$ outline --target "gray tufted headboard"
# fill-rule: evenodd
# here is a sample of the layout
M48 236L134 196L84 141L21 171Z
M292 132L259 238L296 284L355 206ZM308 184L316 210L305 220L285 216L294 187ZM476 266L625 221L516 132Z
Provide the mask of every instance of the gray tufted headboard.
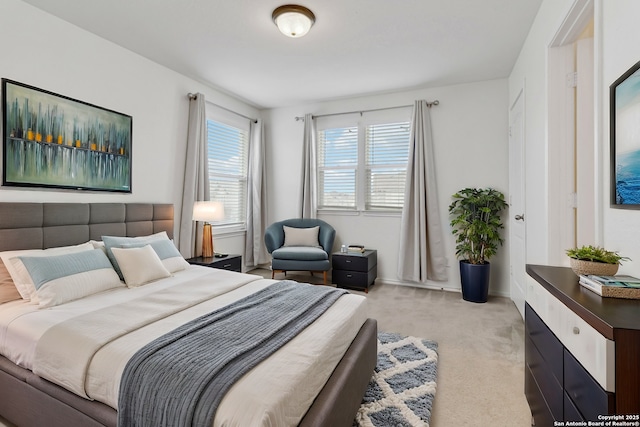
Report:
M0 203L0 251L30 249L43 249L84 243L91 239L100 241L102 235L126 236L142 236L164 231L173 239L173 204L129 203Z

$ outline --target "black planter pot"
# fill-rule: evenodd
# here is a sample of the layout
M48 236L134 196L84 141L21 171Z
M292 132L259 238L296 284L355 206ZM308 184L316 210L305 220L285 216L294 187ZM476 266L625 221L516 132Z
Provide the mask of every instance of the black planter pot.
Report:
M470 302L483 303L487 301L490 276L490 263L482 264L472 264L465 260L459 261L462 293L463 299Z

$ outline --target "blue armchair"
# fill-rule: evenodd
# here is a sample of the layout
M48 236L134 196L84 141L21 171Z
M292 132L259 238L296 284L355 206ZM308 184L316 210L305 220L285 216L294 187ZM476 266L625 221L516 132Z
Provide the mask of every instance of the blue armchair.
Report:
M335 237L335 229L323 220L303 218L305 219L289 219L273 223L265 231L265 245L272 258L272 279L276 272L299 271L322 272L325 285L327 282L327 273L330 268L330 255ZM300 234L306 237L313 235L312 229L318 226L317 242L301 242ZM285 236L285 226L294 229L307 229L300 233L296 230L288 230L289 236Z

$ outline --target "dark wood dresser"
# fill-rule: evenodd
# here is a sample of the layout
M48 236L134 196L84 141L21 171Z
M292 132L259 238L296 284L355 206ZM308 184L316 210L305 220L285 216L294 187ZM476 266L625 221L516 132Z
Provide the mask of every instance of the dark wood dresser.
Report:
M614 298L604 298L581 286L576 276L570 268L533 265L527 265L527 281L525 313L525 393L531 409L533 420L536 426L553 426L554 422L583 421L602 422L605 415L623 415L618 421L640 422L640 301Z

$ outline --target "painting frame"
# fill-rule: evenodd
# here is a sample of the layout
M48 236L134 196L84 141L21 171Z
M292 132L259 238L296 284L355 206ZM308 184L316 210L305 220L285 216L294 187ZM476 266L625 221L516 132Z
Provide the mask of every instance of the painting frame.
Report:
M132 152L133 120L132 116L2 77L2 186L132 193Z
M610 168L611 192L610 204L611 208L628 209L640 209L640 61L631 67L615 81L610 85Z

